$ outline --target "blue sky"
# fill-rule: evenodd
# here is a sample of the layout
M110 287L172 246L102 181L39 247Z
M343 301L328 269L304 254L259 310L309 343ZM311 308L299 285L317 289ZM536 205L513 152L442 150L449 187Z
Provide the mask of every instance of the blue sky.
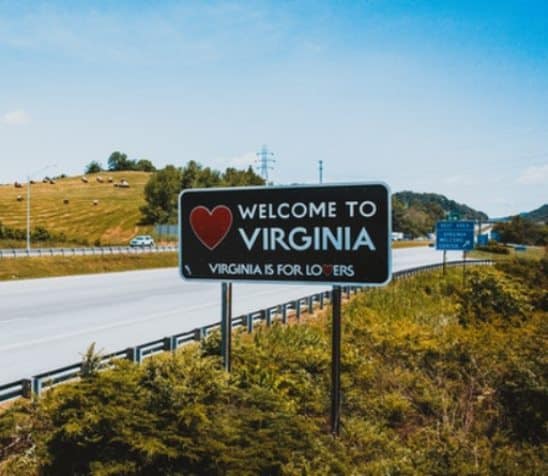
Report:
M133 158L147 158L160 166L170 163L182 164L192 159L213 167L244 166L253 162L257 150L265 142L275 154L276 162L271 176L276 183L317 182L317 161L324 160L326 182L384 180L396 191L405 189L440 193L496 216L528 210L548 202L548 1L317 1L282 2L61 1L53 2L0 0L0 183L21 179L51 163L57 167L37 174L81 173L88 161L105 161L113 150L122 150Z

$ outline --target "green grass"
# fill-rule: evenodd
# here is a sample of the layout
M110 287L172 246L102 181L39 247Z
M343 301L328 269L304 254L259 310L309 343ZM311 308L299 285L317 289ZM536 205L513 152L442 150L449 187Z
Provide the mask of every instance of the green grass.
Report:
M89 183L83 183L80 177L72 177L58 180L54 185L38 183L31 186L31 228L40 226L55 234L64 233L69 240L86 240L91 244L98 240L105 245L115 245L126 244L133 235L140 233L149 233L152 228L138 225L141 218L139 208L145 203L143 191L150 175L149 173L125 171L126 172L109 172L88 175ZM21 189L11 185L0 185L0 222L7 226L22 229L26 229L26 185ZM123 176L129 183L131 188L117 188L106 180L110 176L118 183ZM95 178L99 175L106 179L104 183L98 183ZM23 197L23 201L17 201L18 194ZM93 200L98 200L98 205L93 204ZM65 199L69 200L68 204L62 203Z
M0 260L0 281L74 275L146 269L169 267L177 267L177 253L144 253L143 254L127 255L123 254L117 255L61 257L6 258Z
M525 251L515 251L513 248L509 248L510 252L508 255L485 252L485 251L474 250L466 254L469 258L480 259L507 260L515 258L513 257L522 258L540 260L546 253L545 248L541 247L531 246L527 246Z

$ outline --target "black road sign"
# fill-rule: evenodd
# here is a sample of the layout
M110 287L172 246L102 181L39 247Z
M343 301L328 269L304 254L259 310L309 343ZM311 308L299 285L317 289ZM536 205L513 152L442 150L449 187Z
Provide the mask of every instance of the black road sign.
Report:
M179 197L180 271L184 279L203 279L227 281L313 282L382 285L391 279L391 237L390 192L384 183L367 184L279 187L254 187L215 189L192 189L183 191Z

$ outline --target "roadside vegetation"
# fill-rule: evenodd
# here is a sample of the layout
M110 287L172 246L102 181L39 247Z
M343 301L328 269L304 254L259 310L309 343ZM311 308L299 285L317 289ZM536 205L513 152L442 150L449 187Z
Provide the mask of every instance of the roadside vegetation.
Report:
M6 258L0 259L0 281L35 278L53 277L99 273L170 267L177 266L178 258L177 253L171 252L159 253L125 254L87 256L65 256L18 258Z
M530 219L519 216L514 216L509 222L497 223L494 227L494 231L500 234L500 240L504 243L516 243L528 245L544 246L548 244L548 226L546 223L536 222Z
M547 252L546 247L532 246L528 246L523 249L516 250L515 247L505 245L495 242L490 242L490 244L485 246L479 246L467 253L467 256L471 258L482 259L493 259L498 261L502 260L523 259L527 259L540 260Z
M98 372L91 364L80 382L56 387L34 402L19 401L0 416L0 475L171 475L194 474L221 475L393 475L547 475L548 362L546 357L548 260L536 260L512 260L490 268L473 268L463 286L460 270L449 271L445 277L438 271L395 282L386 288L370 290L353 298L343 309L342 387L343 391L342 430L338 440L328 434L330 338L329 312L321 313L305 323L257 329L253 334L235 334L233 371L229 376L220 368L218 337L146 361L140 366L120 361L113 370Z

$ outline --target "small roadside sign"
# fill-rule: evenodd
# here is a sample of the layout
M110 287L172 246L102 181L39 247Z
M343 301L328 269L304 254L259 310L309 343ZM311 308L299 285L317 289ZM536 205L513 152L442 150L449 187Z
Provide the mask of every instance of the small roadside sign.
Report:
M436 225L436 250L472 250L474 246L474 222L470 220L461 220L459 221L439 221Z
M382 285L391 279L391 242L390 191L384 183L278 187L255 187L212 189L192 189L183 191L179 197L180 269L182 277L189 280L305 282Z
M481 246L485 246L488 245L489 239L488 234L480 234L477 239L477 244Z

